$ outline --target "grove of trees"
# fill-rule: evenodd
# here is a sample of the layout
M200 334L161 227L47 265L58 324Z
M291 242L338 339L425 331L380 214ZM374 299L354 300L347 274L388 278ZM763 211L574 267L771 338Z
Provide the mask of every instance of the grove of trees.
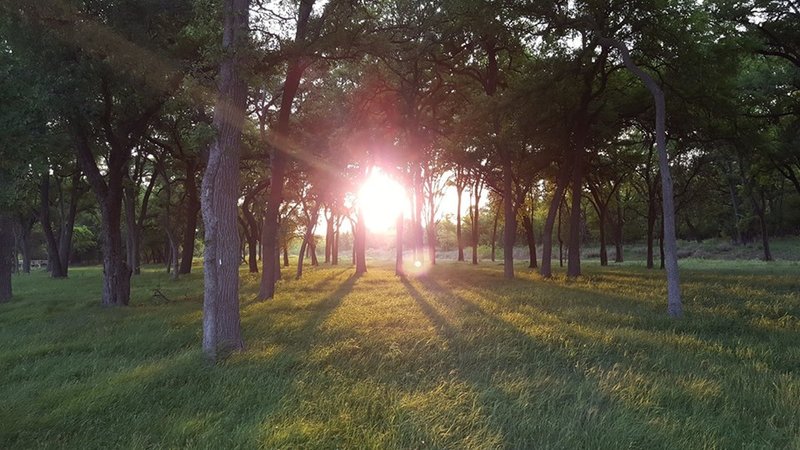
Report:
M12 272L30 272L31 261L44 260L53 279L67 277L74 262L103 264L103 306L124 307L131 301L131 280L145 263L160 263L176 278L192 271L192 257L203 253L204 294L203 349L213 359L244 347L239 320L239 269L243 264L260 276L259 300L269 300L279 291L291 251L300 248L294 277L302 277L303 265L354 263L357 275L368 271L366 253L371 241L357 190L376 168L402 185L411 204L407 216L397 217L397 274L405 277L404 250L416 261L435 264L438 250L452 250L457 261L479 262L481 245L491 246L491 260L501 250L505 278L515 278L514 247L524 243L529 268L552 278L554 262L565 261L568 278L580 277L585 246L598 246L600 265L625 261L625 244L644 243L647 268L666 268L669 316L681 317L677 240L727 239L734 245L759 245L764 260L773 260L770 238L800 233L800 3L792 0L549 2L521 0L262 0L22 0L0 4L0 302L10 300ZM457 194L458 210L442 211L442 199L447 189Z

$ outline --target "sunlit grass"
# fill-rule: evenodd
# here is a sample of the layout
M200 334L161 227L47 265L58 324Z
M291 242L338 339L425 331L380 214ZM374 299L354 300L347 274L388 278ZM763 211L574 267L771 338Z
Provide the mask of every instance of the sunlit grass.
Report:
M569 283L559 271L554 280L543 280L519 265L517 281L504 281L501 266L443 263L410 280L395 279L391 267L372 267L364 277L354 278L351 267L309 268L301 281L282 281L275 301L254 302L259 276L243 273L242 320L247 350L214 367L199 354L202 274L193 274L172 283L160 268L149 268L134 281L132 308L110 309L99 307L100 271L96 268L74 268L69 280L50 280L42 273L14 278L15 301L0 307L0 448L204 447L209 448L795 448L800 447L800 266L795 263L688 261L682 265L686 318L678 322L666 318L664 274L632 265L601 267L586 263L584 278ZM151 295L157 287L168 300Z

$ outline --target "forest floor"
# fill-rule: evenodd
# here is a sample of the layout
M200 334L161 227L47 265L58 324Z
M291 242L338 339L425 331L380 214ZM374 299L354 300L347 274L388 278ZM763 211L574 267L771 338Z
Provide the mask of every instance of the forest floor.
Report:
M681 264L686 318L667 319L663 273L632 264L605 268L585 263L581 280L542 279L518 265L518 280L504 281L501 266L446 263L401 281L388 265L375 267L358 279L350 266L309 268L301 281L282 281L276 300L254 302L259 276L243 273L242 324L247 350L216 366L206 362L200 353L202 286L201 270L172 283L161 268L149 268L134 280L131 308L99 307L101 269L73 268L69 280L51 280L42 272L14 278L15 300L0 307L0 448L403 448L497 449L501 448L800 448L800 264L691 260ZM157 288L165 297L152 296Z

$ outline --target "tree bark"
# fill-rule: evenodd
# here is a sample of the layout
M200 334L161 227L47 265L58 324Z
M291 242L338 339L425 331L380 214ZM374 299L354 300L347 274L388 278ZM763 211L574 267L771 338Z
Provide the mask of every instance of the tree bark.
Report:
M355 228L354 244L356 269L355 273L358 276L362 275L367 272L366 259L365 255L366 249L366 226L363 212L359 209L358 214L358 222Z
M191 273L199 214L201 205L198 193L196 177L197 176L198 166L195 159L189 159L186 163L186 179L185 184L186 198L185 209L186 221L181 249L181 258L179 270L179 274L187 274Z
M495 263L496 257L496 248L497 232L497 228L499 220L499 216L500 212L498 207L495 211L491 239L491 245L490 260Z
M482 188L482 181L480 173L475 181L474 188L474 205L472 205L473 210L472 215L472 250L472 264L477 266L478 261L479 231L479 204Z
M615 226L616 227L615 238L615 262L619 263L624 262L623 249L623 244L624 218L623 209L621 203L621 197L618 190L616 193L616 210L617 218Z
M52 226L50 215L50 178L49 169L46 169L42 175L40 187L40 205L41 209L40 216L40 220L46 240L48 252L48 268L52 278L65 278L66 274L61 266L61 258L59 254L59 247Z
M403 255L404 223L404 219L402 211L397 217L396 226L396 254L395 275L401 277L405 277L405 273L403 265Z
M577 277L581 275L581 207L583 183L584 160L585 160L583 145L584 141L582 138L578 138L576 144L574 164L572 174L571 193L572 193L569 224L568 256L567 271L567 276L573 278ZM585 132L580 129L579 133Z
M516 239L517 222L516 217L516 210L514 206L513 189L513 173L510 159L506 154L503 171L504 185L503 203L504 209L504 232L503 236L504 260L504 278L509 279L514 279L513 252Z
M242 128L244 123L247 87L241 73L243 46L248 39L249 0L226 0L224 4L223 57L220 66L220 75L213 124L217 134L209 150L207 167L202 182L201 207L204 224L204 294L203 317L203 352L213 360L244 348L241 332L239 308L239 235L237 226L239 185L239 163Z
M283 199L286 167L289 158L287 153L290 149L289 133L291 109L305 68L305 64L300 56L295 56L289 63L287 72L283 87L282 97L275 128L271 159L271 184L264 219L264 252L270 257L265 257L258 297L265 300L273 297L275 293L275 287L279 270L278 246L280 210ZM295 36L295 44L300 44L306 37L309 19L313 8L314 0L300 0L297 25Z
M456 226L456 234L458 250L458 261L465 261L464 254L464 247L462 235L462 197L464 188L462 184L457 187L457 203Z
M665 124L666 120L665 101L663 91L654 79L640 68L634 64L626 46L621 42L605 39L603 45L612 45L620 51L624 63L629 70L642 80L654 98L656 114L656 143L659 156L659 166L661 175L662 193L662 212L664 220L665 262L667 277L668 303L668 314L672 317L681 317L683 312L681 299L677 253L677 244L675 224L675 213L672 178L670 172L669 161L666 146L666 135Z
M538 268L536 250L535 234L533 226L533 222L530 214L526 214L522 217L524 232L525 230L526 239L529 251L529 268Z
M542 238L543 251L542 252L542 261L540 271L541 276L547 278L552 277L552 236L557 214L559 213L561 203L566 191L567 181L569 174L569 168L565 163L560 169L556 178L556 186L549 207L548 212L543 229ZM560 231L559 233L559 242L560 240Z
M4 213L0 213L0 303L7 302L12 298L12 274L15 262L13 256L14 239L13 222L10 216Z

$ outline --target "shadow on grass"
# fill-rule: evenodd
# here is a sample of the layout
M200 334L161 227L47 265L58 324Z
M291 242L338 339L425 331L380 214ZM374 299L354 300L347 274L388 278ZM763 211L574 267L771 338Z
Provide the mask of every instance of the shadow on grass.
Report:
M442 308L458 314L463 326L453 325L408 279L401 282L420 309L436 327L443 338L450 342L451 352L456 354L450 365L448 374L458 376L471 385L477 394L484 409L494 411L485 418L502 434L504 447L520 448L532 445L531 436L520 432L520 423L530 419L521 417L526 409L528 399L521 399L501 385L507 383L540 380L545 384L563 385L555 387L554 392L542 392L544 399L533 400L545 403L560 410L547 420L560 423L566 436L583 443L601 442L600 434L607 416L628 407L605 394L597 383L578 369L578 361L548 341L535 339L507 322L484 311L481 307L443 286L429 276L418 279L426 291L434 295ZM669 436L665 431L653 426L644 418L640 418L632 411L618 419L629 423L630 430L637 430L638 436L632 437L632 441L668 442ZM482 351L485 343L475 333L474 329L481 329L490 334L492 339L501 342L507 354L501 354L499 347L493 355ZM588 404L592 407L585 409L573 409L569 405ZM536 429L536 425L527 424L523 427Z

